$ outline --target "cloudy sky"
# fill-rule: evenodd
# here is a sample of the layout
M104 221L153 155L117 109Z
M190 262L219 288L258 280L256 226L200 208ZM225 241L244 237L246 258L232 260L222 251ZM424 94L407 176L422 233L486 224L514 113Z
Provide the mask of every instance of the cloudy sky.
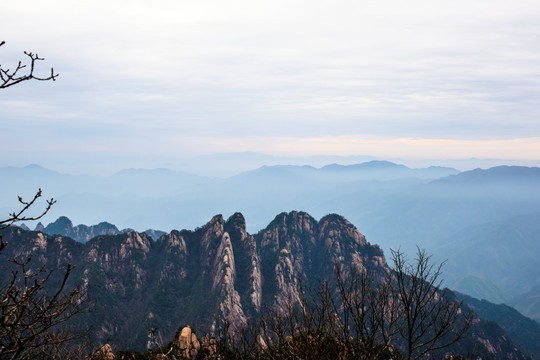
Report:
M66 172L101 168L157 167L179 163L182 158L215 153L250 151L283 156L330 155L368 155L386 158L436 159L477 158L519 159L532 162L540 160L540 2L536 0L454 0L304 1L191 0L121 1L26 0L1 2L0 40L7 41L0 49L0 65L12 69L26 49L46 58L37 69L46 74L51 66L61 75L56 82L28 82L0 91L0 149L2 156L0 166L18 166L37 163Z

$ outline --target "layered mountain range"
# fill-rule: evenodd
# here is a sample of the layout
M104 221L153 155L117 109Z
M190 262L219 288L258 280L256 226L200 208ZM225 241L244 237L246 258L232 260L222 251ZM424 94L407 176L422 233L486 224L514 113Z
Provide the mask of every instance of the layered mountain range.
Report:
M117 234L134 227L139 231L150 228L170 231L174 228L195 228L217 213L241 212L249 219L247 230L254 233L268 224L277 213L299 208L319 218L330 212L341 214L362 228L363 233L386 250L390 248L414 252L417 245L431 253L440 261L449 260L445 269L446 284L453 289L498 303L503 302L514 307L526 315L540 321L540 275L537 254L540 250L540 168L504 166L460 172L454 169L441 167L413 169L386 161L371 161L352 165L329 165L320 167L284 165L266 166L225 178L212 178L164 169L132 169L121 171L111 176L76 176L63 174L34 165L20 168L0 168L0 196L3 200L0 211L6 214L17 208L17 194L27 199L41 186L45 196L57 198L57 203L42 221L51 225L36 228L50 234L64 234L84 243L99 234ZM92 228L73 224L66 219L53 220L65 214L78 223L95 224ZM152 238L157 239L163 232L149 229ZM63 233L62 227L72 230Z
M3 231L4 240L10 242L1 256L22 258L33 254L32 262L37 266L46 262L47 267L61 269L68 262L78 265L70 278L71 286L78 284L87 290L96 303L94 312L79 315L77 323L80 328L89 330L96 344L110 343L115 349L125 348L144 349L148 342L148 333L151 328L157 329L158 338L163 343L169 341L179 327L189 324L202 333L214 330L219 318L226 318L235 326L240 327L260 312L263 306L272 307L298 295L298 280L309 285L332 276L334 265L370 270L374 274L388 272L388 267L383 252L378 246L369 244L359 230L343 217L335 214L325 216L318 221L305 212L280 213L267 227L253 235L249 234L242 214L236 213L226 220L220 215L215 216L205 225L194 230L174 230L155 241L148 234L129 231L114 235L100 235L82 243L61 235L48 235L15 227ZM497 324L477 319L465 339L454 347L456 352L466 353L474 349L476 355L486 359L523 359L527 358ZM2 282L9 273L9 263L0 261Z

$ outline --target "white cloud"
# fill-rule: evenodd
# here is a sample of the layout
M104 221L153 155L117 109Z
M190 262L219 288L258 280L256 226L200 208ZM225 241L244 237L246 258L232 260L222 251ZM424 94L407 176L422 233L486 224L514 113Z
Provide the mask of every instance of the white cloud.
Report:
M22 3L13 2L0 5L3 16L0 31L7 43L0 52L0 58L12 61L24 50L37 51L48 59L43 67L54 66L62 75L54 85L35 83L1 95L2 117L15 122L28 133L38 131L76 135L79 142L93 142L104 134L120 143L127 140L160 143L160 137L168 133L189 137L232 138L231 144L238 144L235 137L265 138L298 138L357 134L391 138L410 137L478 140L532 138L540 136L540 12L540 2L527 0L431 1L265 1L102 1L29 0ZM336 148L319 146L320 151L330 152ZM38 132L31 137L40 141Z

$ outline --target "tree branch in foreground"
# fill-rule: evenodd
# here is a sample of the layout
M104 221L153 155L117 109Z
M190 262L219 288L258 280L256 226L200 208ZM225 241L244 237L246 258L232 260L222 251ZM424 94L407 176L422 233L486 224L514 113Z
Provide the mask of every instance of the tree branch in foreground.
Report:
M54 69L51 67L50 75L46 77L42 77L35 75L36 62L44 60L44 58L40 58L37 53L27 52L25 50L24 54L29 57L29 63L25 64L21 61L19 61L14 70L3 68L0 64L0 89L4 89L28 80L46 81L51 80L55 81L59 74L54 72ZM0 41L0 47L4 45L5 41Z

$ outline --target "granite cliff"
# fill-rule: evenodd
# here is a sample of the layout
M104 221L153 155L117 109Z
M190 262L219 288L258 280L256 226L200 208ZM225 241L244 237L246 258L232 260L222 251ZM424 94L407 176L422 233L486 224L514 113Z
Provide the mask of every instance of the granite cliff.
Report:
M129 231L114 235L99 235L83 244L68 237L58 235L52 236L15 227L3 231L4 239L10 243L2 255L8 257L33 255L33 262L37 265L45 263L52 268L62 267L68 262L78 265L69 281L85 288L96 302L95 311L79 316L78 327L89 330L95 344L110 344L113 349L129 348L142 350L149 345L148 330L155 328L158 342L165 344L172 339L178 327L188 324L202 334L215 330L217 318L227 318L235 328L241 326L260 312L263 306L273 306L298 297L298 280L309 286L331 276L335 265L342 268L367 269L374 274L383 274L389 271L383 252L378 246L370 244L358 230L343 217L335 214L327 215L318 221L305 212L280 213L266 228L253 235L246 232L246 223L242 214L236 213L226 220L220 215L215 216L205 225L192 231L184 230L164 234L156 242L148 234ZM483 320L478 319L469 339L471 346L484 348L487 358L506 358L515 350L514 359L525 359L495 324L489 328ZM0 280L4 282L7 271L8 262L0 262ZM491 336L487 329L498 328L497 336ZM497 349L504 349L504 355L499 354Z

